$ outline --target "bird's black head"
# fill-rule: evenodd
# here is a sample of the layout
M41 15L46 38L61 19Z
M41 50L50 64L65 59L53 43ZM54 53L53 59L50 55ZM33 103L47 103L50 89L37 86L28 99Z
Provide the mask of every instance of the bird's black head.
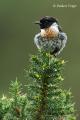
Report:
M52 24L56 22L58 25L58 21L54 18L49 16L46 16L42 18L41 17L40 21L36 21L35 23L40 25L41 30L42 29L50 27Z

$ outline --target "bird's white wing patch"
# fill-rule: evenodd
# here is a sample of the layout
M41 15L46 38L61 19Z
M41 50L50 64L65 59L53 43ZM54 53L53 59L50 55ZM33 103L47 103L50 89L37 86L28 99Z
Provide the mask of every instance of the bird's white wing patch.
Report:
M36 34L34 38L34 42L39 50L41 47L39 40L40 35L41 36L39 32L38 34Z
M60 46L62 46L59 52L61 52L65 46L67 42L67 37L66 33L62 32L61 34L63 38L62 38L61 42L62 40L62 45Z

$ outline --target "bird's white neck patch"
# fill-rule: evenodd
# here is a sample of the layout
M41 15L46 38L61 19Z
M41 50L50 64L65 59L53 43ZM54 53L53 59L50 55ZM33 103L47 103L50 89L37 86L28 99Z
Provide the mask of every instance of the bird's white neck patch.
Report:
M58 33L59 31L57 23L56 22L54 23L50 26L50 30L51 28L54 32Z

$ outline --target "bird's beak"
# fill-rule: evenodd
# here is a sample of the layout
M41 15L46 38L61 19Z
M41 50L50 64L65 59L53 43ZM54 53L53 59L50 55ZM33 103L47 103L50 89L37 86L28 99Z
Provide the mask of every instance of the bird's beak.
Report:
M33 23L38 24L40 25L40 21L36 21Z

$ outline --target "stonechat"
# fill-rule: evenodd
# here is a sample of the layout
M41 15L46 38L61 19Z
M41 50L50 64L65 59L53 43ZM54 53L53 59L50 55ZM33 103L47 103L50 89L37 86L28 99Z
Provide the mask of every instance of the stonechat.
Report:
M48 16L46 16L42 18L41 17L40 21L36 21L35 24L38 24L40 27L40 32L36 34L34 38L34 42L36 45L38 49L44 49L46 51L50 52L51 55L55 55L55 56L59 55L61 51L62 51L65 46L67 41L67 37L66 33L63 32L61 26L59 24L58 20L56 18Z

